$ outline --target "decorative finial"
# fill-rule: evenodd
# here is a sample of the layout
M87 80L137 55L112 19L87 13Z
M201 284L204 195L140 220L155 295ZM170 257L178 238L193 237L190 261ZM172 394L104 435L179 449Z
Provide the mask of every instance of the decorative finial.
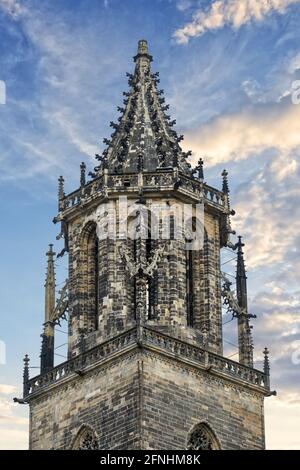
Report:
M269 355L269 351L267 347L266 346L263 352L264 356L264 372L268 377L270 374L270 368Z
M63 198L64 200L65 195L64 190L64 180L63 176L60 176L58 180L58 206L60 211L62 208L62 203L61 205Z
M148 44L146 40L143 39L138 41L138 54L148 54Z
M234 247L238 249L237 254L237 266L236 279L241 278L245 278L246 280L246 273L245 268L244 257L243 248L245 245L242 241L242 236L238 236L238 241ZM241 290L245 290L244 294L246 295L246 286Z
M23 360L24 364L23 375L23 397L25 397L28 395L29 389L29 384L28 386L29 378L29 364L30 360L28 355L26 353L25 356Z
M228 177L228 172L224 169L223 173L222 171L223 183L222 190L224 194L229 194Z
M49 249L46 254L48 258L48 263L47 267L46 280L45 287L51 288L55 287L55 281L54 262L54 257L56 254L53 250L53 244L49 244Z
M151 62L152 61L152 57L149 53L148 46L148 44L146 40L143 39L138 41L138 47L137 54L134 58L134 60L135 62L142 57L147 59ZM148 64L149 66L149 63Z
M53 250L53 244L49 244L49 249L47 253L46 254L48 257L48 261L52 259L54 258L52 257L56 254Z
M204 177L204 173L203 168L204 162L202 158L200 158L198 162L198 164L193 171L193 174L198 173L198 175L197 175L199 180L203 181Z
M28 367L30 360L29 356L26 354L25 355L23 360L24 364L24 369L28 369Z
M80 166L80 185L81 187L85 186L86 182L86 165L83 161Z
M242 256L243 255L243 251L242 249L245 245L242 241L242 236L238 236L238 241L235 246L236 246L237 249L238 247L238 254L239 252Z

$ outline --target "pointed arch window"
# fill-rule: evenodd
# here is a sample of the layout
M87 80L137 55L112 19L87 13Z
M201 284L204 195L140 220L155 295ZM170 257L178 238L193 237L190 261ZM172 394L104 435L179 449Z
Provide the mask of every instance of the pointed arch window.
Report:
M155 318L155 312L154 314L155 307L156 281L155 277L149 277L147 284L147 316L149 320ZM147 229L146 250L146 258L148 263L151 259L152 253L153 248L154 250L155 243L153 239L152 228L152 224L155 223L154 216L152 212L148 211L147 223L148 225Z
M220 450L220 445L218 440L215 434L210 427L210 426L205 423L200 423L195 426L189 436L187 447L187 450Z
M187 318L187 326L194 327L194 268L195 270L194 261L194 254L193 243L194 233L197 228L197 218L193 217L187 221L185 229L187 247L186 252L186 296Z
M99 244L96 229L96 224L92 221L84 228L81 248L83 279L83 295L85 300L84 303L84 312L86 316L88 330L93 330L98 328L99 304Z
M93 429L88 426L82 426L77 435L75 438L72 448L74 450L96 450L100 449L98 437L96 433Z
M192 250L187 250L186 255L186 282L187 310L187 326L193 327L194 323L194 315L193 294L193 286L194 282L193 269L193 254Z

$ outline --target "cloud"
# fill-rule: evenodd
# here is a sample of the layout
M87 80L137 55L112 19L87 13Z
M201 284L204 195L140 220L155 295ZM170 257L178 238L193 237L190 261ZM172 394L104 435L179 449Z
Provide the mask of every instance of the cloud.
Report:
M199 9L193 16L193 20L175 32L174 36L178 43L183 44L188 43L189 39L193 37L202 36L205 32L222 28L227 25L237 29L246 24L252 21L262 21L269 13L276 12L281 14L285 13L288 7L293 4L299 3L299 0L223 0L215 0L207 10Z
M3 395L14 393L16 391L16 387L11 385L5 384L0 384L0 394L4 394Z
M276 178L280 180L287 171L294 173L298 164L291 154L300 150L299 126L300 118L300 106L291 105L285 106L275 104L267 107L253 107L234 114L226 114L216 118L196 130L186 133L184 147L189 147L197 153L205 156L206 165L211 166L221 163L243 160L252 155L260 154L267 150L274 149L286 155L290 153L290 160L280 167L274 166L273 171L277 170Z
M264 103L266 100L266 96L264 92L257 81L253 79L248 79L250 80L245 80L242 84L242 88L250 100L254 103Z
M177 0L176 5L176 6L179 11L185 11L189 9L192 5L192 1L190 0Z
M233 205L237 213L233 220L234 229L246 237L246 245L247 263L250 268L273 266L279 263L291 267L299 255L300 209L299 203L300 191L298 183L300 174L299 169L295 170L297 164L292 156L288 157L283 154L273 158L262 170L255 171L249 180L242 182L235 191L233 197ZM253 165L249 161L249 166ZM288 263L288 257L291 258Z
M58 16L51 10L44 11L42 4L35 8L27 8L26 14L20 16L20 23L18 31L22 31L23 39L30 52L29 59L33 59L33 63L27 64L26 50L23 56L19 57L18 63L24 63L30 72L30 77L28 81L20 76L14 76L15 70L6 70L6 74L12 77L8 87L8 104L1 110L4 118L0 120L1 163L3 167L0 180L5 181L13 181L21 186L25 180L33 179L38 176L45 181L67 172L72 183L77 184L78 175L74 170L74 159L77 164L88 157L94 167L93 155L101 150L102 143L98 145L99 136L106 136L108 124L112 117L112 103L115 96L116 77L123 79L127 63L126 57L116 44L106 48L107 32L101 23L91 22L87 25L73 24L73 18L66 18L63 13ZM94 40L96 35L100 41ZM120 103L121 91L118 96Z
M4 10L4 11L15 19L21 15L25 10L21 3L16 0L0 0L0 9Z
M298 54L291 59L289 65L288 70L290 74L294 74L296 71L300 70L300 51Z
M299 264L299 276L300 274L300 263L296 264L299 258L300 208L299 202L300 196L299 182L300 172L300 139L299 135L300 107L290 104L276 103L265 105L257 105L236 113L222 115L199 127L199 129L186 134L184 149L191 148L197 157L204 156L206 169L222 165L231 167L233 173L231 201L237 215L232 220L233 229L245 237L246 244L245 250L249 270L275 268L274 276L290 287L295 284L295 270Z
M28 430L22 430L6 429L4 433L3 432L3 437L1 434L0 450L27 450L28 448Z
M0 443L0 449L4 450L11 449L24 449L28 448L28 411L21 408L13 402L13 395L18 388L9 384L0 384L0 432L1 436Z
M293 404L291 395L284 396L280 395L281 396L267 398L265 401L265 417L266 439L266 448L269 450L273 449L276 450L284 449L291 450L299 450L300 446L300 435L299 431L300 411L299 402Z

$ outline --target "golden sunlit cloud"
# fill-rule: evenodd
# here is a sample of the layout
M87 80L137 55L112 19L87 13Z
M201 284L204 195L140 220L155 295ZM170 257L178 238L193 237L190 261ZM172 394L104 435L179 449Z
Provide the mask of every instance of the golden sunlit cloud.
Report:
M213 2L208 10L199 10L193 15L193 20L175 32L174 36L178 43L183 44L188 43L190 38L200 36L208 31L223 28L226 24L237 29L246 24L252 21L262 21L269 13L276 12L282 14L286 12L287 8L291 5L299 2L299 0L222 0L218 0Z

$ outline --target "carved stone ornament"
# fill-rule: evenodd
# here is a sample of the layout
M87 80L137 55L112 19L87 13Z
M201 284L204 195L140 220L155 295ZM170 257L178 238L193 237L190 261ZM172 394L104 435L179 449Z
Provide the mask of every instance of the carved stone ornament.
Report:
M75 439L74 443L72 447L75 450L98 450L99 448L99 444L98 439L95 432L90 428L84 426L78 433L77 437Z
M126 268L132 278L138 274L138 273L142 273L147 276L152 277L157 269L159 261L166 252L166 244L163 244L154 250L150 259L148 263L145 257L141 257L136 263L130 256L128 248L120 245L119 252L122 258L125 262Z
M207 425L204 423L196 426L192 432L188 441L187 450L217 450L220 448L216 438L215 438L213 433Z

